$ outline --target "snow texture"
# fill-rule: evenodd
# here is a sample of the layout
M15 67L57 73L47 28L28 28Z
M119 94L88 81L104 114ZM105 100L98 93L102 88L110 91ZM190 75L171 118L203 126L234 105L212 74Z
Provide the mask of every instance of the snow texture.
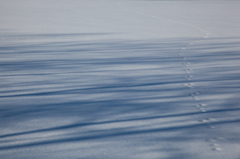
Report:
M0 159L41 159L45 158L58 159L68 158L73 159L81 158L88 159L239 159L240 155L240 36L240 1L132 1L110 0L20 0L1 0L0 11L0 143Z

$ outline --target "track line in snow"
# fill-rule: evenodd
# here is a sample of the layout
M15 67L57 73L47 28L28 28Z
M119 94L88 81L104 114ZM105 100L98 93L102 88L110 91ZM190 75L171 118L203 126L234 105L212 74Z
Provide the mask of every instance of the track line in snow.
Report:
M199 39L199 40L188 43L186 47L182 47L178 53L178 54L182 59L182 64L184 68L183 72L184 71L186 75L185 77L184 75L185 80L189 81L189 82L184 84L184 86L189 88L190 89L194 90L194 86L196 84L190 81L193 76L190 72L194 70L191 67L191 63L186 60L187 59L184 54L185 54L186 49L187 51L189 46L190 48L191 46L196 44L206 38L208 38L208 34L206 32L206 35ZM198 90L194 92L190 94L189 93L189 97L196 102L200 103L193 106L202 113L206 113L207 112L205 108L208 105L204 103L201 103L201 101L199 101L198 96L202 93ZM218 143L217 145L218 140L216 138L214 139L210 139L206 141L211 142L210 145L209 144L211 150L216 151L221 151L222 149ZM207 128L211 129L215 129L214 125L213 127L211 123L212 121L213 123L216 119L209 117L211 118L203 119L199 120L200 123L205 124ZM204 31L202 30L198 29L201 31Z
M183 67L184 67L183 71L184 71L186 75L184 77L188 82L182 85L192 90L194 89L194 85L196 84L191 82L191 78L193 78L193 75L190 73L194 70L191 67L191 63L187 61L187 57L184 55L185 53L189 48L190 47L196 45L206 39L209 38L210 32L209 32L205 29L183 22L176 20L169 19L161 17L153 16L139 12L138 12L125 8L118 3L117 4L118 6L124 10L135 13L136 14L140 14L149 17L161 20L165 20L169 22L175 23L194 29L199 32L203 34L200 38L194 41L192 41L188 43L183 47L181 47L178 53L177 53L182 62ZM202 113L206 113L208 111L204 108L209 105L200 102L197 96L201 95L201 92L198 90L189 95L194 101L200 103L193 106L198 109L198 111ZM223 138L219 137L216 137L216 138L205 140L212 143L209 145L212 151L218 151L222 150L222 149L219 144L215 143L219 140ZM208 127L206 128L214 129L215 127L211 125L212 124L210 123L215 121L215 119L210 117L210 118L200 120L199 122L206 125Z
M205 139L207 140L205 141L209 143L209 145L213 151L221 151L222 149L218 143L216 143L222 140L224 140L224 138L220 137L216 137L214 138Z
M182 60L182 64L184 68L183 72L184 71L186 75L185 77L184 75L185 80L189 81L189 82L184 84L185 87L189 87L188 88L193 90L195 83L190 82L190 81L193 76L190 72L194 70L191 67L191 63L186 60L185 51L189 50L188 49L188 47L195 45L208 37L209 34L203 30L199 28L195 28L205 33L205 35L201 38L198 40L188 43L186 47L182 47L178 53ZM207 112L205 108L208 105L204 103L201 103L201 101L199 101L198 96L201 95L201 92L197 90L197 91L194 92L188 95L193 99L191 100L193 100L201 104L198 104L194 105L195 108L202 113L206 113ZM211 142L210 146L209 144L211 150L216 151L221 151L222 149L218 143L217 145L218 140L216 140L221 138L213 138L206 141ZM217 119L211 118L203 119L199 120L200 123L205 124L207 128L211 129L215 129L215 127L210 123L213 122Z

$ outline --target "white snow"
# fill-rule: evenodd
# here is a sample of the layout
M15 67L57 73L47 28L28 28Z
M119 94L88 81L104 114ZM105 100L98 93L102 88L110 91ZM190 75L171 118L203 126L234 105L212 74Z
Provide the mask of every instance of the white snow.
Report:
M107 159L206 159L238 159L240 155L240 46L240 1L132 1L110 0L43 0L39 1L23 0L2 0L0 7L0 146L0 159L76 158Z

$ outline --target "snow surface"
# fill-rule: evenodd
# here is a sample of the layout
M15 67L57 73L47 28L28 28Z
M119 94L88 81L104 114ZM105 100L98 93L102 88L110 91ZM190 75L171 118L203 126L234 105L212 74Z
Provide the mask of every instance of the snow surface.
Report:
M240 159L240 23L240 1L137 1L105 0L43 0L39 1L25 0L1 0L0 5L0 138L0 159L7 159L79 158L90 159Z

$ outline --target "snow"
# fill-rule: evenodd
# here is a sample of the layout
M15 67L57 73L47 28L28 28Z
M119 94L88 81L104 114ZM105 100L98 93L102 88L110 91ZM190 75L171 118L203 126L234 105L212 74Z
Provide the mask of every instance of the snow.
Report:
M0 159L60 158L133 159L216 159L221 158L238 159L240 155L240 119L239 115L240 107L240 29L239 16L240 1L132 1L110 0L54 0L30 1L2 0L0 7L0 127Z

